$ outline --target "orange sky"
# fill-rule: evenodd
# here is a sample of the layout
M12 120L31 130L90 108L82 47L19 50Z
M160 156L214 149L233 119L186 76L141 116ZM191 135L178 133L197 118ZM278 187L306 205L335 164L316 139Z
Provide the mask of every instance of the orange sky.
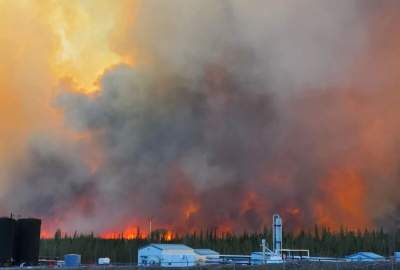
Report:
M123 30L122 24L129 19L126 10L132 7L134 1L115 1L109 0L87 1L44 1L0 1L0 57L1 61L0 70L0 159L3 166L7 167L17 158L29 137L39 128L55 132L54 125L61 125L57 114L51 106L52 99L55 95L61 81L73 84L74 88L86 92L96 91L96 79L109 67L119 63L131 63L131 59L121 56L113 51L111 37L118 38L123 32L115 31L116 27ZM1 179L7 176L0 174L0 186L6 184Z

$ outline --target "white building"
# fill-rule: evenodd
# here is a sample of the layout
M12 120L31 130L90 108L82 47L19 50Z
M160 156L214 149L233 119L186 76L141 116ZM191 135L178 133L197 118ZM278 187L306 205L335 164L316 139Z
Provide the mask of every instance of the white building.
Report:
M197 255L192 248L185 245L179 244L151 244L146 246L139 249L138 254L138 266L148 266L157 265L163 267L182 267L195 266L197 263Z
M213 250L209 249L194 249L194 253L195 252L197 256L197 260L199 264L208 264L219 263L220 261L220 254L217 252Z

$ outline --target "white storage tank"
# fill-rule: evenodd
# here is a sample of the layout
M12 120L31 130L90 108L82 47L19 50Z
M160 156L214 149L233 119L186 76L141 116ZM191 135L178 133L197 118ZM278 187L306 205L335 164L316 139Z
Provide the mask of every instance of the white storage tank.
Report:
M396 262L400 262L400 252L394 252L394 258Z

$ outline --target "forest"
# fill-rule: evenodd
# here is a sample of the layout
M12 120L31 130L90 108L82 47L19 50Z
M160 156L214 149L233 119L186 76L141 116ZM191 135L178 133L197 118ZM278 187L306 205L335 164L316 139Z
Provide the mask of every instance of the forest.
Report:
M81 254L83 263L95 263L98 257L110 257L112 262L125 263L137 263L137 252L139 248L150 243L182 243L195 248L208 248L213 249L223 254L249 254L254 251L259 251L261 239L267 239L268 244L272 242L272 231L266 228L261 232L234 234L229 233L219 234L216 229L211 229L188 234L176 235L171 239L167 231L163 230L154 231L149 238L126 239L123 234L113 239L104 239L97 237L93 234L86 235L76 233L72 235L64 234L58 229L52 239L41 239L40 258L52 259L63 258L63 254L74 253ZM382 230L375 230L355 231L343 229L332 231L326 227L315 226L313 230L303 230L295 233L291 232L284 233L284 248L297 249L309 249L312 256L319 256L342 257L358 251L371 251L386 256L392 256L393 252L400 250L400 229L390 232Z

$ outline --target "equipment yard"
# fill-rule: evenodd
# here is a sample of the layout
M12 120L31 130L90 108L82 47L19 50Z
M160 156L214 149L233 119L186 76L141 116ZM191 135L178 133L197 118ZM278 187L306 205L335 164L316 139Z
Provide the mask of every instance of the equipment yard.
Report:
M400 262L387 261L383 262L367 262L363 263L345 262L311 262L303 261L301 262L286 262L282 264L258 265L257 266L251 265L202 265L185 268L192 270L265 270L363 270L367 269L374 270L400 270ZM152 270L167 269L162 267L142 267L134 265L108 266L89 265L73 268L68 268L68 270ZM29 269L42 270L54 269L55 268L39 267L33 267ZM16 270L22 268L15 267L13 268L2 268L6 270ZM167 268L170 269L183 269L182 268Z

